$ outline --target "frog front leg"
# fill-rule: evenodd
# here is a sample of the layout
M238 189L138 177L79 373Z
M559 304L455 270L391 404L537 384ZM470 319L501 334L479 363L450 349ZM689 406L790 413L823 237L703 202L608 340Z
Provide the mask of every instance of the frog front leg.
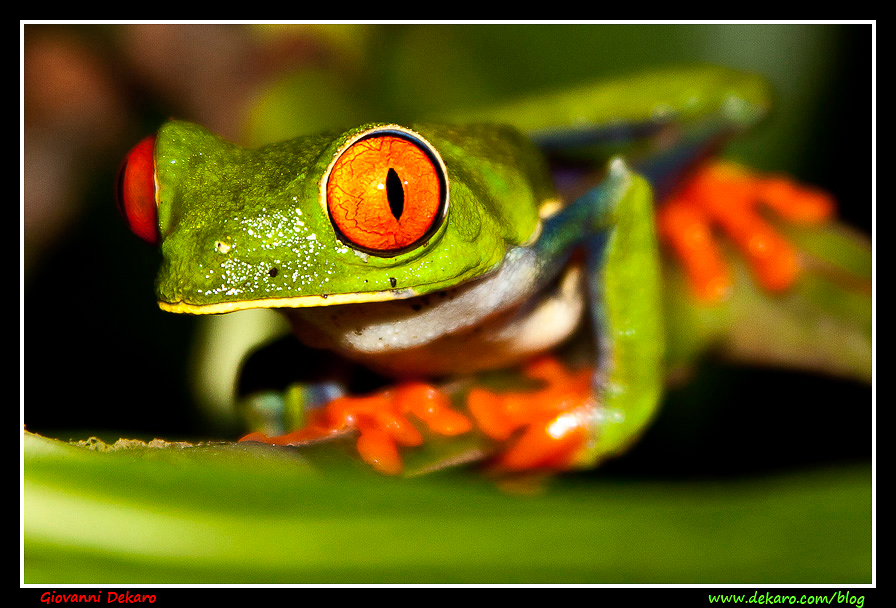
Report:
M252 351L241 364L236 391L237 411L245 429L270 436L278 436L306 425L314 412L332 401L352 392L372 390L386 383L384 379L333 352L307 346L290 335L286 335Z
M425 437L417 425L422 422L428 436L437 435L451 437L466 433L472 428L471 420L453 408L451 392L422 381L396 381L379 375L366 367L331 351L311 348L289 336L254 353L245 364L241 374L239 403L243 418L251 432L243 436L240 441L300 447L333 440L354 439L358 453L365 462L381 473L392 475L403 473L405 468L400 449L422 446Z
M586 279L596 351L593 368L582 370L568 370L555 360L539 360L527 367L527 374L544 382L542 390L503 394L477 389L469 395L469 407L479 427L498 441L516 437L496 460L502 469L521 470L542 467L564 469L591 466L624 450L646 427L658 405L663 383L663 337L659 255L654 225L651 190L647 182L618 159L611 162L607 180L547 221L537 247L544 259L559 259L564 249L584 249Z
M448 394L429 384L421 382L394 382L334 352L311 348L289 335L256 351L245 361L240 375L239 408L246 426L252 431L239 440L294 446L343 439L355 434L358 452L369 465L386 474L397 474L403 471L403 462L398 452L399 447L420 446L424 438L410 418L426 423L432 432L448 436L460 434L470 430L471 425L468 419L452 409Z

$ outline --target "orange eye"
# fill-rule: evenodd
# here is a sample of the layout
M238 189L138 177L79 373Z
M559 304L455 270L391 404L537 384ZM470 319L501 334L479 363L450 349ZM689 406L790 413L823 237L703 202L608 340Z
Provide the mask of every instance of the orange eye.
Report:
M327 206L331 221L342 239L359 249L383 256L392 256L412 248L429 238L438 228L444 218L447 204L447 190L444 170L434 151L424 142L403 131L386 129L375 132L355 142L344 151L331 168L326 185Z
M156 137L152 135L141 140L128 154L123 162L119 171L116 190L116 202L119 210L133 232L149 243L156 245L159 241L158 216L155 198L155 177L154 150Z

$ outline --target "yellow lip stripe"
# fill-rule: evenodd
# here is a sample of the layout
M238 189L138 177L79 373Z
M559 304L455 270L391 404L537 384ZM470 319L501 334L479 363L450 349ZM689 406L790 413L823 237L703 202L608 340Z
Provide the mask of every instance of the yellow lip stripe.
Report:
M168 312L194 314L220 314L243 310L261 308L290 308L313 307L356 303L379 302L412 297L419 294L412 290L397 290L393 291L349 293L341 294L313 295L279 298L269 298L254 300L247 300L199 305L182 302L171 302L159 301L158 304L161 309Z

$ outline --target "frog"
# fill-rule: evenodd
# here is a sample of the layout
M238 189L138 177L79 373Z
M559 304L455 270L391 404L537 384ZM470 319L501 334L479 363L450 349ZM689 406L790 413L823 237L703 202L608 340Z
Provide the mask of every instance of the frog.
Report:
M286 316L308 362L277 407L246 406L251 429L240 441L304 447L347 437L360 459L384 475L401 475L412 455L434 447L440 464L479 462L502 472L563 471L594 467L630 448L649 426L660 405L666 379L662 255L667 249L677 256L696 298L709 303L725 300L733 282L713 231L720 226L748 260L756 282L769 291L787 291L801 271L794 247L763 219L758 206L767 205L790 220L824 224L835 213L827 194L787 178L762 174L715 158L726 142L763 119L770 109L770 86L759 75L713 66L653 70L439 121L369 123L246 149L188 121L170 120L130 150L119 172L116 201L133 233L160 249L161 262L156 281L157 305L166 312L202 315L271 307ZM373 391L353 392L351 377L370 372L380 380Z

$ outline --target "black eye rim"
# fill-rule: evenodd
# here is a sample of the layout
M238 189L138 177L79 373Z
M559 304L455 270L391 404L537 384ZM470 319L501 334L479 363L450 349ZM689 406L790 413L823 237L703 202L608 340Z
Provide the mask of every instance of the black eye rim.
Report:
M393 258L418 249L432 239L446 223L449 205L449 185L446 165L432 144L414 131L395 125L390 125L373 128L347 141L334 157L322 179L322 203L328 218L338 240L352 249L380 258ZM359 142L384 136L393 136L410 142L428 158L435 170L439 185L439 208L428 229L417 239L406 246L393 250L380 250L362 246L354 242L343 233L329 211L327 191L332 169L347 150Z

